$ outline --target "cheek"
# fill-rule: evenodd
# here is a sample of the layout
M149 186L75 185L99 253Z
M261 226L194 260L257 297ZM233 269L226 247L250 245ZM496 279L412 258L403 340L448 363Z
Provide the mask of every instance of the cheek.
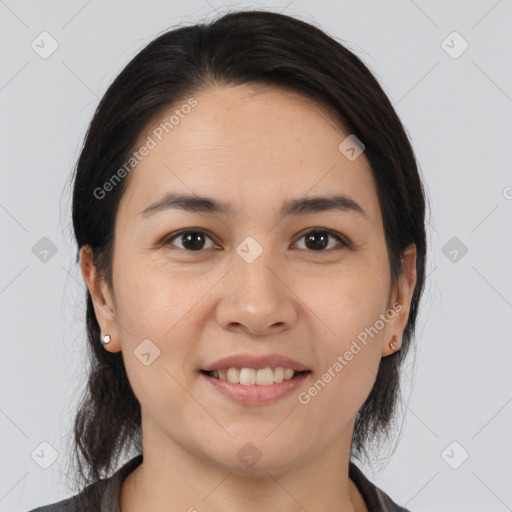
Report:
M303 290L301 296L307 297L304 301L317 316L331 340L330 347L336 346L338 351L344 352L349 349L352 340L357 339L363 341L368 330L378 322L380 315L385 313L387 308L387 299L389 283L384 273L379 274L371 269L366 265L352 265L346 271L334 273L324 282L317 281L314 287L309 287L309 291ZM377 339L378 335L374 335L373 339ZM372 339L367 333L368 340Z
M147 264L131 265L128 259L117 265L116 298L117 314L122 347L122 354L126 369L132 388L140 403L149 410L172 410L171 405L178 401L182 389L173 377L182 382L180 365L186 357L190 341L186 336L196 336L194 324L187 313L191 307L189 303L193 296L193 290L176 292L176 287L172 286L165 280L155 278L156 274ZM168 401L167 406L162 401Z
M368 266L354 267L350 271L338 274L330 283L328 287L318 289L313 298L315 306L311 308L320 318L319 324L328 336L317 336L316 352L323 363L316 376L313 387L308 390L306 400L317 401L318 407L335 408L355 415L369 394L375 380L381 358L381 342L386 323L381 320L387 309L387 296L389 283L381 276L388 277L383 273L368 271Z
M122 324L130 334L124 332L123 336L133 337L133 342L147 338L154 338L156 342L173 335L170 331L182 329L182 321L195 303L197 303L204 291L193 284L197 281L184 279L177 274L173 278L169 272L165 273L161 268L153 264L147 258L130 255L118 263L116 269L115 281L116 285L116 300L118 317Z
M374 384L380 360L380 350L375 350L370 346L351 340L322 346L326 360L325 366L317 371L310 383L298 397L299 403L306 408L308 418L314 418L314 423L318 425L318 429L322 436L328 431L334 436L339 429L346 425L354 418L368 396Z

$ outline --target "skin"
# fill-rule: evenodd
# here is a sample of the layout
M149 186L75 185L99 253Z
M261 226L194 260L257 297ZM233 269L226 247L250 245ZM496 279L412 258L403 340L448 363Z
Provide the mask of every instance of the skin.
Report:
M130 383L142 407L143 463L123 482L121 511L262 511L367 511L366 505L348 474L349 456L355 416L372 388L381 358L394 353L389 344L393 335L402 338L416 281L414 244L409 247L404 257L404 273L396 289L391 288L389 264L376 188L365 154L350 162L337 148L347 135L323 107L296 93L275 88L247 86L213 86L194 96L199 103L131 172L116 218L113 263L113 291L98 276L87 245L81 249L81 271L91 294L102 335L109 333L113 339L104 350L122 352ZM237 404L211 388L198 370L222 357L239 353L264 354L276 352L305 364L312 372L299 390L273 404L255 407ZM376 322L397 301L403 307L306 406L297 401L298 392L307 390L351 345L359 333ZM233 211L228 215L170 209L141 220L140 212L170 191L203 195L230 203ZM366 210L367 218L350 211L329 211L282 217L278 210L285 200L335 193L348 195ZM318 251L303 237L312 228L332 230L351 243L347 248L331 236ZM208 230L195 252L182 236L162 245L165 238L184 227ZM133 354L134 350L147 337L160 349L160 356L147 367ZM235 249L249 235L261 245L263 253L249 265ZM255 465L247 468L236 455L250 441L263 455ZM158 121L168 119L175 105L140 136L141 144Z

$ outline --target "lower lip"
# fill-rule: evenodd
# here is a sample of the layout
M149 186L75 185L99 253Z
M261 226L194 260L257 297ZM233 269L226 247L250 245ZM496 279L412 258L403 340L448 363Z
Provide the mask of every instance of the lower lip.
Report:
M246 405L260 405L273 403L290 394L300 386L311 372L301 374L294 378L270 385L263 386L259 385L245 385L232 383L215 378L200 372L201 376L214 387L214 389L236 402Z

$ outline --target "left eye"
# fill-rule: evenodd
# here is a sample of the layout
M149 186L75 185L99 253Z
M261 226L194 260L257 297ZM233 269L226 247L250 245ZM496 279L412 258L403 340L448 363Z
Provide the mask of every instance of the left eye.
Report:
M324 252L328 245L329 236L337 241L341 246L348 247L348 244L338 235L331 231L323 229L315 229L309 231L301 236L298 240L305 239L306 248L318 252ZM209 239L213 242L210 236L205 232L201 230L186 230L173 235L164 242L164 245L174 245L173 240L181 238L182 242L181 248L191 252L197 252L204 248L205 244L204 239ZM205 248L216 248L215 242L212 246Z
M329 237L333 238L339 242L339 244L345 247L348 247L348 245L340 236L335 233L328 230L320 229L315 229L309 231L301 236L299 240L304 239L306 240L306 244L310 243L313 248L313 250L317 252L326 252L322 250L326 248L327 242Z

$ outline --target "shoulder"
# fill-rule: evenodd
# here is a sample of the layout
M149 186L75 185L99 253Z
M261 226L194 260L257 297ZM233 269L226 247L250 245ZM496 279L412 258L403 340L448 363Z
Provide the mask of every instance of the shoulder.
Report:
M110 511L119 510L120 497L122 484L127 475L136 467L142 463L143 457L141 453L128 461L110 477L103 479L91 484L83 489L79 494L55 503L43 506L31 510L28 512L99 512L103 510L108 510Z
M374 512L412 512L409 510L402 507L396 503L382 490L373 484L351 460L349 467L349 477L357 486L366 504L369 511Z
M69 512L100 511L101 501L107 484L107 480L102 480L90 485L74 496L65 499L55 503L46 505L31 510L28 512Z

